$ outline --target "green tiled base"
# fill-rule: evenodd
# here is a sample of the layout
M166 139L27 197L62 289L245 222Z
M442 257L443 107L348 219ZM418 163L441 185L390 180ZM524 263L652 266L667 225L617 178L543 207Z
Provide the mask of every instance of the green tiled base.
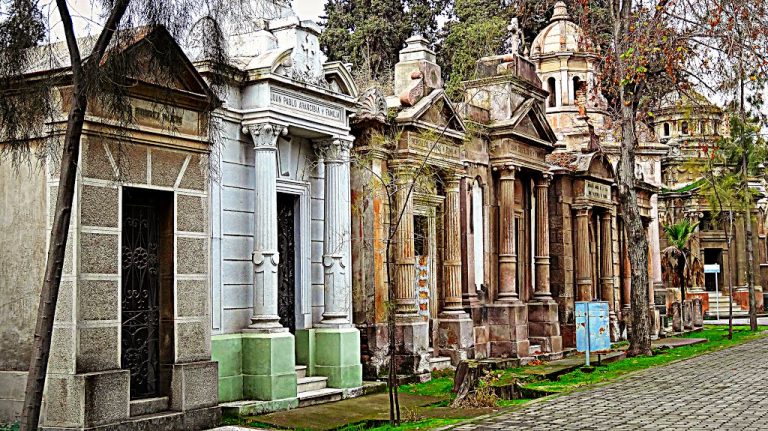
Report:
M295 355L294 338L292 334L285 332L281 333L242 333L242 348L243 394L244 398L266 401L295 398L297 394L297 385L295 369Z
M360 362L360 334L356 328L342 328L338 329L323 328L315 330L315 360L314 375L328 377L328 386L334 388L350 388L362 386L362 366Z
M243 399L242 368L242 334L226 334L211 337L212 351L212 360L218 362L219 384L219 398L220 402L239 400Z
M219 402L226 402L239 400L243 400L243 379L241 374L236 376L226 377L219 377L218 384Z

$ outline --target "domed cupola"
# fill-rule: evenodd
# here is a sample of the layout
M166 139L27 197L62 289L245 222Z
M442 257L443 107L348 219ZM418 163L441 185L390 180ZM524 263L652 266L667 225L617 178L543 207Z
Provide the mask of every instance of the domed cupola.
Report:
M534 57L563 52L571 52L573 53L586 51L586 41L583 30L576 24L570 20L570 16L564 2L559 2L555 4L553 14L549 25L537 35L532 44L531 52L531 56Z

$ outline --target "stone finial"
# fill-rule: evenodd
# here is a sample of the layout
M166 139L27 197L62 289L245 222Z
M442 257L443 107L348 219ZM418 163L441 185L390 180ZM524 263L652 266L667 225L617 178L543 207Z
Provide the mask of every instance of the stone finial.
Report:
M553 22L561 20L568 20L570 17L565 3L559 0L554 6L554 11L550 22Z
M431 62L436 62L436 56L434 51L429 48L429 41L421 35L416 34L412 36L405 41L406 45L399 53L399 61L402 62L406 61L423 60Z
M401 96L404 92L413 90L415 78L413 73L420 73L422 82L422 87L423 92L419 95L417 100L423 97L434 89L442 88L441 68L436 62L436 55L429 47L428 40L420 35L415 35L406 40L406 46L400 51L399 58L399 62L395 65L394 88L394 95Z

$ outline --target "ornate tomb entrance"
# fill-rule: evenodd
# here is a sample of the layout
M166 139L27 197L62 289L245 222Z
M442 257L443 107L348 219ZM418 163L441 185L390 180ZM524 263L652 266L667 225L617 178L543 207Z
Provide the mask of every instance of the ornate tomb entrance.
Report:
M280 317L280 324L284 327L289 328L290 333L295 333L296 327L296 220L296 197L290 194L278 193L277 198L278 230L278 250L280 259L278 267L278 313Z
M125 188L123 195L122 236L122 254L121 269L122 273L121 304L122 321L121 338L121 368L130 370L130 398L135 399L155 397L166 392L162 388L161 366L163 354L169 350L161 344L172 344L172 326L160 324L166 308L173 316L173 301L171 291L173 283L172 268L173 244L172 233L168 228L173 222L173 214L168 202L174 202L171 193L129 188Z

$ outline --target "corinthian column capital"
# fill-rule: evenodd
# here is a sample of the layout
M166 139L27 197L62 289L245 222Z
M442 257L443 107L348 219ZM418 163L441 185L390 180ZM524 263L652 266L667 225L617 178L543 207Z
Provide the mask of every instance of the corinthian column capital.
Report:
M256 150L273 150L277 148L277 141L279 137L287 135L287 126L278 123L266 122L242 125L242 132L251 136Z
M349 160L349 154L352 147L352 141L350 138L349 140L340 138L333 138L331 139L325 139L316 141L313 145L317 152L319 157L326 163L343 162Z
M537 179L536 183L536 187L545 188L549 187L552 179L553 179L553 175L549 173L544 173Z

